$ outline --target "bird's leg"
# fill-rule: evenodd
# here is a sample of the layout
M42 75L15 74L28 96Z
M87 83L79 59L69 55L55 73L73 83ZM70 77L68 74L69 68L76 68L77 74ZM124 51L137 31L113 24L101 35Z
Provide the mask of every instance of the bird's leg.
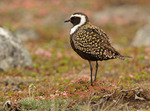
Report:
M98 61L96 61L96 65L95 76L94 83L96 80L96 79L98 68Z
M92 69L91 61L89 61L91 74L91 86L93 86L92 77L92 73L93 67Z

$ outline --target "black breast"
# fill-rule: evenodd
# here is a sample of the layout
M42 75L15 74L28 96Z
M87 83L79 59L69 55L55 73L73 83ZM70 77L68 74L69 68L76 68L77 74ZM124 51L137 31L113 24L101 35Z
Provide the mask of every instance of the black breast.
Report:
M76 48L74 42L72 38L72 36L70 36L70 43L73 50L82 58L86 60L92 61L96 61L98 59L100 59L93 56L92 55L82 51L82 50Z

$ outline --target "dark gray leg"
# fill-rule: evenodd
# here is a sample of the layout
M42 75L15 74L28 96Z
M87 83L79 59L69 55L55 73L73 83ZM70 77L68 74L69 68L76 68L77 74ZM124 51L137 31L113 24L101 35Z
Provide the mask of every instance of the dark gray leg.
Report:
M96 61L96 65L95 76L94 83L96 80L96 79L98 68L98 61Z
M92 77L92 73L93 67L92 69L91 61L89 61L91 74L91 86L93 86Z

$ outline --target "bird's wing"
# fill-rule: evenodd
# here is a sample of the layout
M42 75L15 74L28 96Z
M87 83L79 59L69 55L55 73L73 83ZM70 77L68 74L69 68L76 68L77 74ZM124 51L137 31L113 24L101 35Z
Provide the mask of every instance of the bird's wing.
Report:
M109 41L109 39L106 33L102 30L95 26L91 26L93 27L87 27L82 29L82 31L79 31L76 37L77 41L76 39L77 43L76 42L75 46L77 49L89 54L93 56L94 57L96 57L102 59L111 59L115 58L120 55L111 45Z
M87 29L91 30L96 33L102 37L102 39L106 39L107 41L108 42L109 42L109 38L105 32L101 29L98 27L91 25L91 27L87 28Z

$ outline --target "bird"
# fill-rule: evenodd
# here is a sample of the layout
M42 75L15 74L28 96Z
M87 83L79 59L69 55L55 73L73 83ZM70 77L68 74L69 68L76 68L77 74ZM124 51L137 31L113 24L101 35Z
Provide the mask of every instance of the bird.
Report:
M122 55L117 51L116 50L111 44L108 36L103 30L96 26L92 24L89 20L88 16L85 14L81 12L76 12L71 15L69 19L64 21L66 24L66 22L70 22L74 25L73 26L70 31L70 43L73 50L82 58L88 61L90 66L91 78L91 86L93 86L93 82L95 82L96 80L97 73L98 69L98 61L101 61L113 59L120 59L124 60L126 58L130 58L130 56ZM93 80L92 75L93 77L93 67L91 63L93 60L96 64L95 68L96 66L94 81Z

